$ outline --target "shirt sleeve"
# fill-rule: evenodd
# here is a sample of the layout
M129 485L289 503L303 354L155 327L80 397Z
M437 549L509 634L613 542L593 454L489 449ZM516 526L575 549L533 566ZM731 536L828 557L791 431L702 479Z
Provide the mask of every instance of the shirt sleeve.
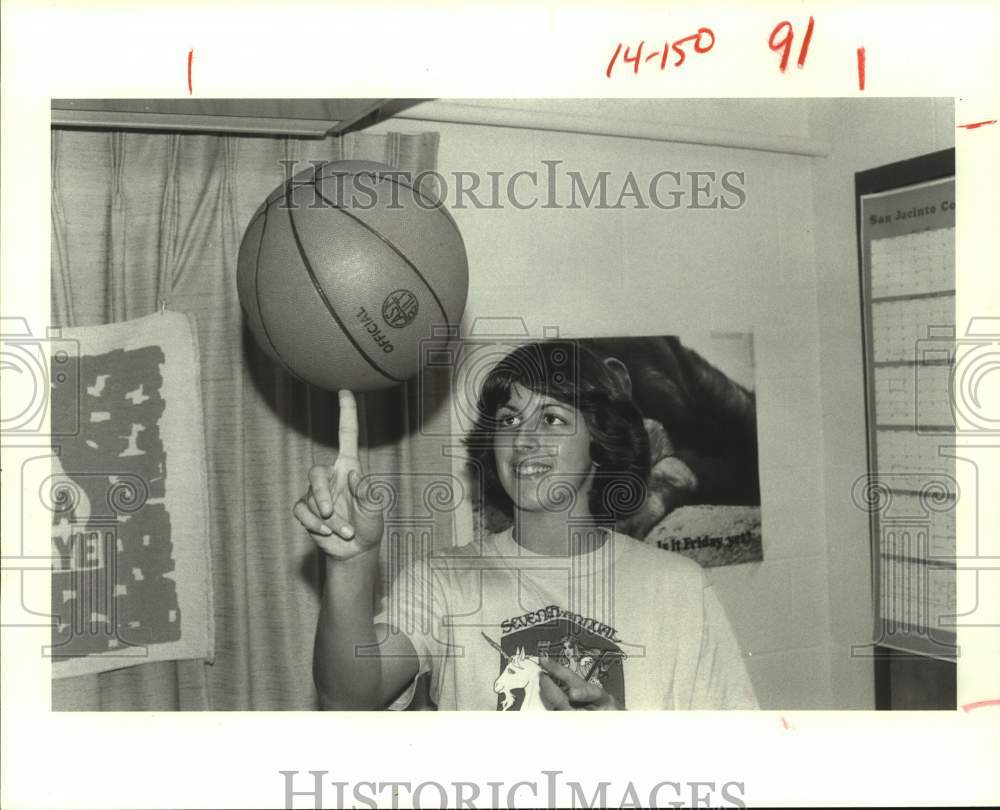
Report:
M405 691L386 708L393 710L406 709L413 700L418 680L424 673L431 673L431 697L436 700L441 662L449 647L442 618L447 612L442 578L433 571L428 557L422 557L401 569L392 584L381 611L374 618L374 625L385 625L388 633L403 633L410 641L418 656L418 667L416 675Z
M747 710L759 708L743 657L723 608L711 586L706 582L703 589L703 629L690 709L697 710Z

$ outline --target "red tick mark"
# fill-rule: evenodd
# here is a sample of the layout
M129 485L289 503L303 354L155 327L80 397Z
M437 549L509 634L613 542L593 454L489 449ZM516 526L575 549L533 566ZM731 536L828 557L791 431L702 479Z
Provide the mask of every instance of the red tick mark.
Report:
M797 65L800 69L804 67L807 54L811 40L814 28L814 18L810 16L809 20L800 51Z
M866 51L864 47L859 47L857 50L857 54L858 76L859 88L862 92L865 88Z
M966 713L976 709L992 706L1000 706L1000 699L994 699L990 700L986 700L965 704L961 707ZM993 123L992 121L987 123Z
M189 96L193 92L192 85L192 75L193 53L194 53L193 48L189 50L187 60L187 83L189 92Z
M794 728L786 719L782 714L780 719L784 729L787 730L794 730Z
M966 124L959 125L955 128L975 129L983 126L990 125L997 123L997 119L995 119Z

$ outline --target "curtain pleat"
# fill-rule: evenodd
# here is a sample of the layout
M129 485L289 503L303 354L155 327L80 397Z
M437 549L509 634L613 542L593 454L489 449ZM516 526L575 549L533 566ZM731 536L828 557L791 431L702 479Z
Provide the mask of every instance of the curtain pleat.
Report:
M54 323L69 324L75 323L76 319L73 303L73 293L70 275L67 242L67 225L62 203L62 195L60 186L61 170L60 158L62 132L54 131L52 135L51 166L51 178L52 192L51 201L52 235L51 242L52 310Z
M310 670L322 566L313 542L291 517L291 506L305 489L308 466L336 459L337 395L303 385L266 358L244 328L234 279L241 232L264 197L286 177L288 159L304 170L310 160L367 159L415 173L436 167L437 136L354 134L324 141L203 135L64 130L52 133L52 312L54 325L81 326L124 320L156 312L162 303L193 318L199 339L208 480L216 653L214 665L199 661L164 662L53 682L53 708L73 710L186 709L314 709L318 704ZM412 473L451 469L439 446L422 437L414 424L416 389L405 386L360 398L370 471L393 474L403 483L400 512L421 513L423 486ZM438 380L433 396L446 396L448 380ZM451 532L447 514L440 531ZM167 476L185 474L168 467Z
M167 152L165 164L165 181L161 198L157 276L157 305L165 305L172 290L178 227L178 183L177 164L181 140L181 135L169 135L167 141Z
M111 202L108 246L110 289L109 311L108 316L109 322L119 322L134 316L129 313L131 308L134 312L135 306L130 307L126 273L126 220L127 214L125 193L123 187L124 179L126 139L123 132L112 132L110 138L111 176Z

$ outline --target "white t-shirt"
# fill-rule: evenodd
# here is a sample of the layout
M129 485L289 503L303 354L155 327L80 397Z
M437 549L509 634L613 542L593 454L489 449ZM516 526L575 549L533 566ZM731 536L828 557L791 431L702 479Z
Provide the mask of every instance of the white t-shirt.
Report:
M509 530L460 547L452 547L422 558L402 569L392 586L384 609L374 620L386 632L405 632L419 656L419 673L430 672L430 694L440 710L510 710L542 708L538 695L539 657L549 657L598 683L628 709L754 709L758 706L740 652L722 608L698 564L680 555L648 546L622 534L610 533L606 542L587 554L551 557L531 553L515 543ZM413 685L388 708L403 709L412 701Z

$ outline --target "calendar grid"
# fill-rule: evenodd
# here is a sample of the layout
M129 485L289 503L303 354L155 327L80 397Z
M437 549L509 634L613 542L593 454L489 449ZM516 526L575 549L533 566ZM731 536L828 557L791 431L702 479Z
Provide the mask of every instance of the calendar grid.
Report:
M889 194L873 201L871 220L886 227L872 229L867 247L867 269L863 305L866 312L870 438L873 471L888 494L888 505L875 518L879 592L877 610L883 631L892 636L903 626L927 634L943 627L944 617L955 614L955 542L954 511L958 495L954 477L954 459L940 453L942 435L954 434L955 424L951 394L954 354L955 312L955 231L952 220L895 225L896 211L919 205L917 189L906 189L895 199ZM938 185L932 197L949 198ZM933 340L933 353L924 351L928 341ZM907 227L921 228L908 233L900 232Z

